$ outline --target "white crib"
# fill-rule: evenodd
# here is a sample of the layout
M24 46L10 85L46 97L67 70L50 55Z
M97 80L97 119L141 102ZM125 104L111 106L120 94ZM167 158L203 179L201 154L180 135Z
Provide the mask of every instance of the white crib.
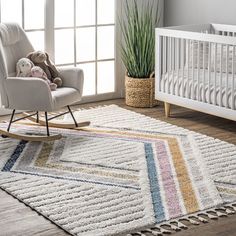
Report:
M202 25L194 25L160 28L156 28L156 79L155 98L160 101L164 101L166 116L169 116L170 110L170 104L174 104L236 121L236 26L216 24L206 24Z

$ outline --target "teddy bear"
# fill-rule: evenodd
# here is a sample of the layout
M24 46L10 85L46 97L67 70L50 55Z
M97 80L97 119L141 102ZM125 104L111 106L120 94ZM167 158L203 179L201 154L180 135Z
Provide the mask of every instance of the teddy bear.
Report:
M57 87L57 84L51 82L47 77L46 73L38 66L34 66L31 70L31 75L32 77L41 78L43 79L47 82L49 86L51 91L55 91Z
M22 58L19 60L18 61L16 65L16 76L19 77L30 77L31 75L31 69L33 68L34 64L27 58Z
M55 91L57 87L57 85L56 84L51 82L47 77L46 73L39 67L34 65L28 58L22 58L17 62L16 69L16 76L19 77L35 77L40 78L46 81L47 82L49 86L51 91Z
M35 66L39 66L46 73L47 77L49 80L57 85L57 87L61 87L62 85L62 80L59 76L60 74L56 67L55 66L51 61L49 57L48 53L40 51L35 51L30 53L29 53L26 57L31 60L34 64Z

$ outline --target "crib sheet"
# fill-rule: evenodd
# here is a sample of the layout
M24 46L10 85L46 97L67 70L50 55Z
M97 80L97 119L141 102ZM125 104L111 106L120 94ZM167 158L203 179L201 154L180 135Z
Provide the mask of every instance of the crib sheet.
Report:
M232 89L233 84L232 81L232 74L228 74L228 79L226 73L220 73L216 73L216 77L214 72L210 72L210 80L208 80L208 71L202 69L198 70L196 69L193 71L189 69L189 75L187 70L185 69L183 70L173 70L162 75L161 80L161 91L166 93L191 99L203 102L233 109L236 109L236 74L234 80L234 88ZM232 98L234 102L234 106L232 103ZM205 74L205 81L204 78L204 72ZM199 72L199 78L197 77ZM228 80L228 86L226 85ZM228 88L226 92L227 86Z

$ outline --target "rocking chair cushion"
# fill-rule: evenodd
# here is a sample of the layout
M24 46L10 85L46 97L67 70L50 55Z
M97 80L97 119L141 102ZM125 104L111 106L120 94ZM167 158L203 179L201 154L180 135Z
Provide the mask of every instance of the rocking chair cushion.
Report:
M12 23L10 27L6 24L1 24L0 33L3 46L8 46L14 44L19 41L20 41L21 37L22 37L21 30L19 26L19 25Z
M52 111L57 110L65 106L72 104L81 100L81 94L77 89L69 87L63 87L59 88L55 91L50 91L48 84L44 81L40 79L35 78L11 77L6 80L6 87L8 95L9 104L14 104L14 106L9 108L15 109L16 106L20 110L29 110L48 111Z
M75 89L79 91L80 95L81 94L83 93L84 75L83 70L80 69L76 67L69 67L65 68L59 67L58 69L60 73L60 75L63 81L63 87L70 87Z
M25 110L35 110L35 108L37 108L36 110L42 111L46 110L47 111L48 109L52 110L53 105L53 101L50 89L48 85L44 80L37 78L12 77L8 77L5 81L5 86L8 97L9 104L8 108L12 109Z
M55 108L52 110L57 110L63 107L69 105L67 104L72 104L81 100L81 95L78 90L77 90L73 88L65 87L60 87L62 88L58 88L56 91L52 91L53 107Z

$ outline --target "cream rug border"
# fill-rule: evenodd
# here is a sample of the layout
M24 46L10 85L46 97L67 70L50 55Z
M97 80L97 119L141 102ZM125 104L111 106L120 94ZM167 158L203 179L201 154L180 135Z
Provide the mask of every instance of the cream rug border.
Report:
M160 235L187 228L186 224L183 224L181 220L186 220L195 225L199 225L199 222L207 222L212 219L215 219L219 217L228 215L232 214L236 212L236 202L230 204L226 204L219 209L218 208L214 209L210 209L213 214L209 214L209 208L207 211L199 212L196 214L189 215L189 216L167 222L163 224L157 225L147 229L147 228L140 227L140 232L134 232L138 235L143 236L147 235L144 233L151 233L154 235ZM94 109L108 108L112 108L112 107L121 109L145 118L151 121L156 121L159 125L163 124L172 128L177 128L174 132L178 131L179 134L186 133L194 139L194 135L201 135L202 137L209 138L218 142L224 143L226 145L236 146L226 142L215 138L186 129L175 125L169 124L169 123L152 118L139 113L122 108L116 105L109 105L107 106L99 106L91 107L88 109L78 109L79 114L84 113L82 112ZM28 206L39 214L43 216L54 224L55 224L60 228L70 234L71 234L59 225L52 221L48 217L37 211L31 207L26 203L20 200L16 197L4 189L0 187L1 189L9 194L21 202ZM116 127L105 127L110 129L123 128L118 126ZM165 131L165 133L173 134L173 131ZM93 126L91 127L100 128L105 128L102 126ZM142 129L140 126L140 130L143 131L147 130L147 128ZM132 128L129 129L125 127L122 127L126 130L132 130ZM168 226L171 228L167 230L164 226ZM203 169L205 164L201 161ZM148 204L149 209L153 207L149 204ZM64 120L68 120L67 116L65 116ZM199 216L203 213L205 217ZM131 234L127 234L127 236L133 235ZM214 181L211 179L210 177L210 181ZM145 186L148 188L150 186ZM119 235L124 235L123 233ZM24 122L25 124L28 122ZM56 130L58 129L53 129Z

